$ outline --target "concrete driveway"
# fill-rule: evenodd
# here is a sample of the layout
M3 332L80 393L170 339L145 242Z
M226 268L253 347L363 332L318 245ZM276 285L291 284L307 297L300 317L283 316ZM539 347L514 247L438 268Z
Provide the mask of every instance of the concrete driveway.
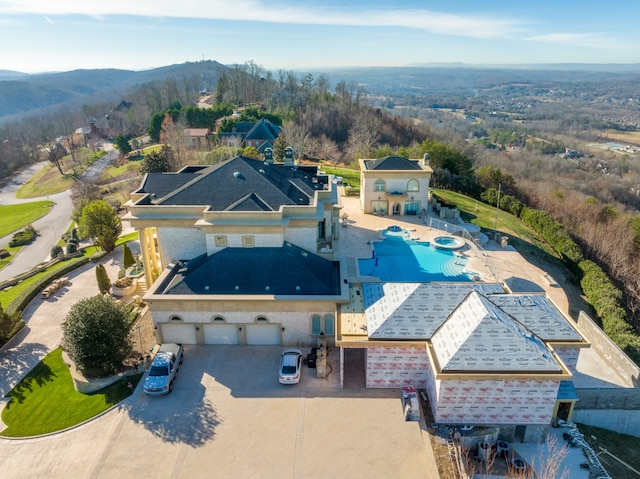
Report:
M137 477L170 478L324 478L328 477L379 478L399 477L434 478L438 476L428 436L422 422L405 422L398 390L338 389L337 367L324 380L313 377L314 370L304 367L302 382L297 385L280 385L276 379L280 347L189 346L172 394L164 397L149 397L137 390L134 396L114 410L78 428L48 437L26 440L0 439L0 469L4 478L48 477L121 478ZM329 351L329 360L338 365L337 350Z

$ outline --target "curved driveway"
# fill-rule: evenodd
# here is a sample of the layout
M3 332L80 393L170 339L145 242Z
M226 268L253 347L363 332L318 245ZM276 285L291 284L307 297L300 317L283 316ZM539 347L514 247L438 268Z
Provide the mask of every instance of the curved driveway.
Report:
M0 270L0 282L11 278L31 269L49 258L51 249L66 231L70 224L73 207L70 190L60 193L41 198L19 199L15 196L22 183L26 182L36 173L44 167L45 161L34 165L30 166L14 176L11 181L0 187L0 205L4 205L29 202L48 199L52 200L55 204L49 213L32 224L40 234L34 242L26 246L13 259L10 264ZM84 179L93 180L98 178L100 174L117 156L117 151L107 147L108 153L89 167L82 175ZM8 245L12 234L0 239L0 249Z

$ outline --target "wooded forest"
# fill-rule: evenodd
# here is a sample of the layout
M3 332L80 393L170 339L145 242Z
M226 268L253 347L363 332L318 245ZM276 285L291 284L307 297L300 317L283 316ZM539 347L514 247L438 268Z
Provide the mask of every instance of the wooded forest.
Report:
M403 76L401 83L362 72L360 77L333 82L331 75L279 71L271 73L252 61L220 69L214 82L209 77L204 88L202 76L176 75L123 90L104 101L88 103L76 109L62 107L5 124L0 128L0 176L8 177L17 169L38 160L53 160L77 147L70 134L93 119L108 119L108 137L122 135L134 142L149 134L155 120L164 130L163 140L177 146L176 136L186 127L207 127L216 132L218 121L234 109L238 111L251 108L282 121L284 139L301 161L327 161L335 165L355 166L358 159L400 154L416 159L429 152L434 170L433 185L455 190L480 199L484 190L500 186L505 195L547 213L565 227L587 257L602 267L621 291L628 322L640 332L640 226L640 158L637 150L640 146L640 75L635 73L473 71L422 69L412 70L413 79ZM217 155L215 143L210 153L197 159L186 149L176 148L176 168L192 161L217 162L234 153L225 148ZM207 96L207 115L194 112L195 104Z

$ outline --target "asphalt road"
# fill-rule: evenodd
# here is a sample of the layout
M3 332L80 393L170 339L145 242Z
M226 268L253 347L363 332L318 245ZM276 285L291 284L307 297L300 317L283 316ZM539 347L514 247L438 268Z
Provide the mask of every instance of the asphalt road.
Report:
M73 207L70 190L57 194L39 198L21 199L16 198L16 193L22 184L26 182L35 174L43 168L46 163L39 163L29 167L17 174L10 180L0 187L0 205L7 205L48 199L56 203L49 213L32 224L40 234L33 243L24 247L19 254L15 256L9 265L0 270L0 281L4 281L31 269L49 258L51 249L65 232L70 224ZM96 180L102 171L117 157L117 150L110 149L107 155L98 160L85 171L82 177L89 180ZM0 239L0 249L8 245L12 234Z

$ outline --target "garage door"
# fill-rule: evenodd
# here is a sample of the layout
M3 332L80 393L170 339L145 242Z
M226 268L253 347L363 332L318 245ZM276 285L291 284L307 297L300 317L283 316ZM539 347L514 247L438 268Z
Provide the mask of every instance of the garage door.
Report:
M225 344L238 345L238 335L237 326L233 324L210 324L204 326L204 340L205 344Z
M263 324L255 324L253 325L247 325L246 330L246 337L247 345L281 345L280 337L281 325Z
M195 325L191 324L161 324L161 328L163 340L166 343L193 344L196 344L196 336Z

